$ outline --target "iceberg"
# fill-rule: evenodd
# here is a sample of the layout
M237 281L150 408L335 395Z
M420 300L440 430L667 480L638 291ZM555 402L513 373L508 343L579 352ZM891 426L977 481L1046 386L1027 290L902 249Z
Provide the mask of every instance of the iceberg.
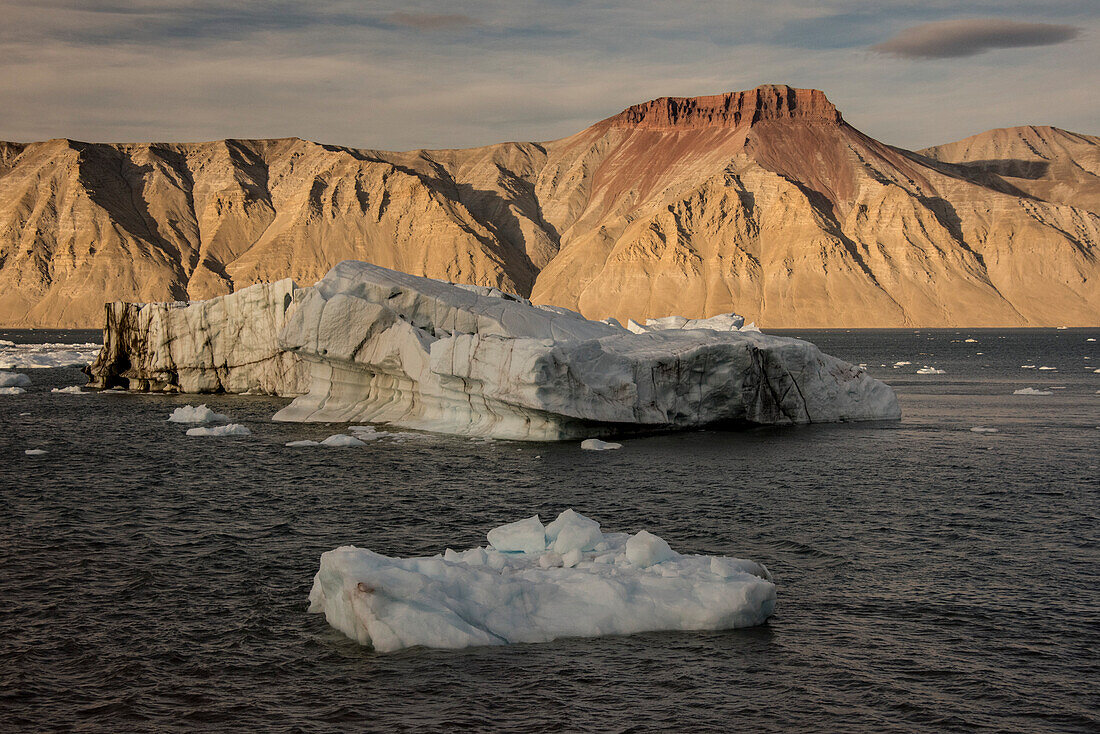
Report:
M204 404L197 406L186 405L174 409L167 419L168 422L183 423L200 423L227 422L230 420L228 415L217 413L210 409Z
M612 320L591 321L568 309L539 305L493 288L448 283L398 272L362 262L344 261L311 288L297 288L289 281L255 286L218 299L190 304L110 304L102 356L89 369L93 385L202 392L247 390L298 396L273 417L278 421L370 423L442 433L522 440L567 440L632 433L766 424L895 419L901 414L893 391L855 366L824 354L807 341L764 334L741 323L733 314L697 320L670 318L632 332Z
M223 426L209 427L203 427L203 426L191 428L186 431L186 436L197 437L243 436L251 435L251 431L244 425L231 423Z
M324 614L329 624L350 638L384 653L414 646L457 649L474 646L545 642L564 637L585 637L646 632L732 629L763 624L774 611L777 591L769 572L759 563L729 557L679 554L658 536L644 530L635 534L601 533L596 522L569 509L544 528L536 516L491 530L489 546L419 558L392 558L349 545L324 553L309 596L309 612ZM557 522L556 537L550 541L548 534ZM494 543L499 542L514 550L503 550Z

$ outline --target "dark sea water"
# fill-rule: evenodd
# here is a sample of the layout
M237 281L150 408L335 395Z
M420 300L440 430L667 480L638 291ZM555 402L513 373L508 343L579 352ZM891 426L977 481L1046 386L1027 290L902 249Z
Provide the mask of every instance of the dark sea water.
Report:
M795 731L1099 731L1100 715L1100 378L1100 330L1028 331L793 331L891 383L905 415L900 422L681 434L627 440L618 452L583 452L576 443L532 444L429 437L375 441L360 449L286 448L287 440L324 437L344 427L268 423L283 399L236 396L59 395L49 389L83 382L76 368L24 370L35 382L25 395L0 398L0 731ZM652 530L682 551L745 557L767 563L778 583L777 613L764 627L717 633L663 633L452 651L417 649L382 656L353 643L304 610L320 553L347 543L402 557L482 545L488 528L537 512L547 519L568 506L600 520L608 531ZM164 422L172 407L203 402L251 427L252 437L186 438L184 426ZM82 342L97 334L0 331L0 339ZM1014 396L1012 390L1027 387L1057 388L1047 397ZM924 364L946 370L942 375L914 374Z

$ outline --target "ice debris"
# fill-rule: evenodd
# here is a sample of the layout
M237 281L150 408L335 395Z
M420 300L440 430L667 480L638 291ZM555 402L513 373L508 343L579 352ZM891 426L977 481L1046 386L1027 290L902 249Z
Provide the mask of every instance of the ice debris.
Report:
M622 447L622 443L606 442L599 439L591 438L581 442L581 448L585 450L597 451L601 451L619 449Z
M336 434L328 437L320 442L320 445L331 447L357 447L366 446L365 442L353 436L342 434Z
M917 374L945 374L944 370L929 366L926 365L916 370Z
M81 366L89 364L101 350L101 345L93 343L76 343L16 344L9 341L0 345L0 369L24 369Z
M27 391L21 387L0 387L0 395L16 395L23 394Z
M199 423L228 422L230 419L228 415L217 413L208 408L206 404L202 404L198 406L186 405L174 409L167 419L169 422L182 423Z
M665 630L718 630L762 624L774 611L777 591L766 568L749 560L676 553L662 538L643 530L634 535L600 532L597 522L568 509L545 528L537 516L491 530L489 546L419 558L391 558L349 545L324 553L310 593L310 612L323 613L330 625L357 641L384 653L418 645L454 649L472 646L543 642L563 637L594 636Z
M85 393L79 385L75 385L71 386L68 386L64 388L52 388L50 393L63 394L68 394L72 395L77 394L83 395Z
M32 456L44 455L48 453L48 451L41 449L28 449L24 451L25 455Z
M31 385L31 379L25 374L0 371L0 387L27 387Z
M209 427L202 426L191 428L186 431L186 435L194 437L247 436L251 435L251 431L244 425L231 423L223 426Z
M1018 389L1013 392L1014 395L1029 395L1033 396L1052 395L1052 391L1035 389L1035 388L1028 387L1026 388Z
M996 433L1000 431L995 428L989 427L978 426L970 428L970 432L981 433Z

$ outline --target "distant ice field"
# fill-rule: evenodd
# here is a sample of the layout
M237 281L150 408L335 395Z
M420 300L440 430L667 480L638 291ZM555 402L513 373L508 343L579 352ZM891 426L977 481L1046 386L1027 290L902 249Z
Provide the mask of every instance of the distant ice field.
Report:
M1100 611L1097 519L1100 513L1100 341L1100 329L953 330L786 330L888 382L898 393L904 417L898 423L828 425L616 439L616 451L585 451L578 442L521 444L332 425L273 423L268 418L288 401L264 396L93 394L77 397L50 392L83 382L77 367L5 370L29 376L24 393L0 396L0 677L0 731L263 731L646 730L707 731L1096 731L1100 726L1095 687ZM776 612L765 625L729 631L653 633L450 650L409 649L382 655L352 641L306 607L322 553L350 544L402 559L486 545L485 529L538 513L548 520L570 507L624 534L650 528L679 552L752 559L766 565L776 581ZM249 429L251 435L189 439L190 424L167 421L176 408L202 405ZM99 332L0 332L0 340L69 344L96 342ZM372 437L361 445L286 447L335 436ZM1049 395L1014 395L1026 387Z

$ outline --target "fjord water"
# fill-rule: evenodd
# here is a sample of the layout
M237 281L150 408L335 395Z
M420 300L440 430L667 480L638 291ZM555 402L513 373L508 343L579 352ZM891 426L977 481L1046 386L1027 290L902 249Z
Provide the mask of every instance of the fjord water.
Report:
M1095 731L1100 725L1100 523L1100 352L1096 330L789 331L867 369L896 388L905 417L899 422L692 433L628 439L619 451L585 452L576 444L489 442L411 434L354 448L286 448L288 440L323 438L347 426L276 424L267 420L286 400L244 396L62 395L49 392L83 379L77 368L24 370L34 381L26 394L0 398L0 731L342 730L841 731ZM427 555L480 545L493 526L538 512L547 520L569 506L602 521L608 531L656 531L681 552L734 555L767 563L778 584L777 614L762 627L717 633L659 633L455 651L417 649L381 656L346 639L304 608L321 552L349 543L390 555ZM185 427L165 420L174 407L202 402L252 429L249 437L186 438ZM97 334L0 331L0 340L84 342ZM1051 390L1048 396L1012 395L1025 386ZM926 364L945 374L914 374Z

